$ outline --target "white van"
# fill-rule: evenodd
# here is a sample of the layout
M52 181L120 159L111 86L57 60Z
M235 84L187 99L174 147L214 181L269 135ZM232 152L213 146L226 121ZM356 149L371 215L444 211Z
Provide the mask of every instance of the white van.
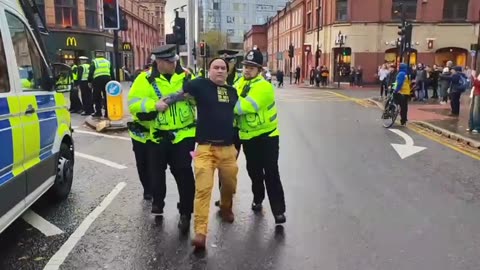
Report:
M70 192L73 178L74 152L70 115L63 92L68 92L71 88L71 69L65 64L49 64L41 38L41 29L38 24L42 23L33 0L0 0L0 233L4 230L17 218L45 193L51 198L57 200L66 198Z

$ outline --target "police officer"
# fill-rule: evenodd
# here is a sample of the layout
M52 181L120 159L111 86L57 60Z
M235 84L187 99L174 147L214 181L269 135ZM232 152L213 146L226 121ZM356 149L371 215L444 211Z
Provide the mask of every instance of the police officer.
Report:
M79 96L78 81L78 66L74 63L72 63L71 67L73 83L74 83L73 87L70 93L70 112L73 113L82 113L82 103Z
M176 181L179 193L180 201L178 208L180 213L179 228L184 232L188 231L193 210L195 186L193 172L191 164L192 160L190 153L195 148L195 109L189 101L180 101L169 107L163 99L182 90L183 84L191 78L190 74L184 71L176 72L176 63L179 58L175 51L175 45L165 45L151 51L153 63L151 72L141 73L134 82L129 93L129 105L133 113L137 114L140 121L150 121L151 142L148 148L149 169L153 199L151 212L155 215L163 215L164 202L166 194L166 170L168 165ZM139 111L144 115L138 115Z
M108 82L114 78L113 68L109 60L105 59L105 52L97 52L96 57L92 62L89 69L88 82L92 84L93 90L93 102L95 106L95 111L91 116L98 117L102 117L102 108L104 105L105 109L104 117L107 118L108 116L108 112L106 104L106 91L105 87Z
M239 136L242 143L247 165L247 170L252 182L253 201L251 206L253 211L260 211L265 197L265 186L267 191L273 215L277 224L286 223L285 213L286 209L285 205L284 192L280 178L278 165L279 151L279 135L277 109L275 103L275 94L272 84L268 83L262 76L263 54L258 50L252 50L247 53L243 62L243 76L235 85L239 95L239 100L236 105L234 111L237 116L237 125L239 129Z
M80 89L82 102L83 106L83 110L82 115L91 115L93 112L92 91L88 84L88 79L90 66L88 63L88 57L84 56L79 56L80 64L78 67L78 71L77 75L78 79L78 86Z

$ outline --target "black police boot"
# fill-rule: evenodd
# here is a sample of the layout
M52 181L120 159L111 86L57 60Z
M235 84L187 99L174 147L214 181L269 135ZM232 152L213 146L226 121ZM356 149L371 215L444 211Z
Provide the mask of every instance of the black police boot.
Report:
M153 204L152 205L151 213L154 215L160 216L163 215L163 209L158 206L159 205Z
M251 206L251 209L256 212L263 210L261 209L263 208L261 203L257 204L256 204L254 201Z
M185 214L180 216L178 224L178 227L182 233L187 233L189 231L190 227L190 225L191 215L190 215Z
M286 222L286 218L285 214L281 214L277 215L274 215L275 223L278 224L282 224Z

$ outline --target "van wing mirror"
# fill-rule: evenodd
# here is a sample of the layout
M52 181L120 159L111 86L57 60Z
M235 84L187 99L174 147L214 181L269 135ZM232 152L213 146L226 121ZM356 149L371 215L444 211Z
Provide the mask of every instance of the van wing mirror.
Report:
M55 86L55 90L58 92L68 92L72 90L73 84L73 76L71 67L65 64L61 63L54 63L53 62L52 67L53 78Z

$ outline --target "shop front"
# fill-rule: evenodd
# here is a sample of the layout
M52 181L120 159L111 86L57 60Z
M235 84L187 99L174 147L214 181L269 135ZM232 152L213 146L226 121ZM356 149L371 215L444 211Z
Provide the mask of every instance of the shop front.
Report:
M95 52L98 51L107 52L106 58L113 59L113 38L102 34L88 33L78 33L56 32L52 30L49 35L44 37L44 42L46 45L48 55L52 62L59 62L71 64L74 61L80 56L85 56L92 60L95 56Z

